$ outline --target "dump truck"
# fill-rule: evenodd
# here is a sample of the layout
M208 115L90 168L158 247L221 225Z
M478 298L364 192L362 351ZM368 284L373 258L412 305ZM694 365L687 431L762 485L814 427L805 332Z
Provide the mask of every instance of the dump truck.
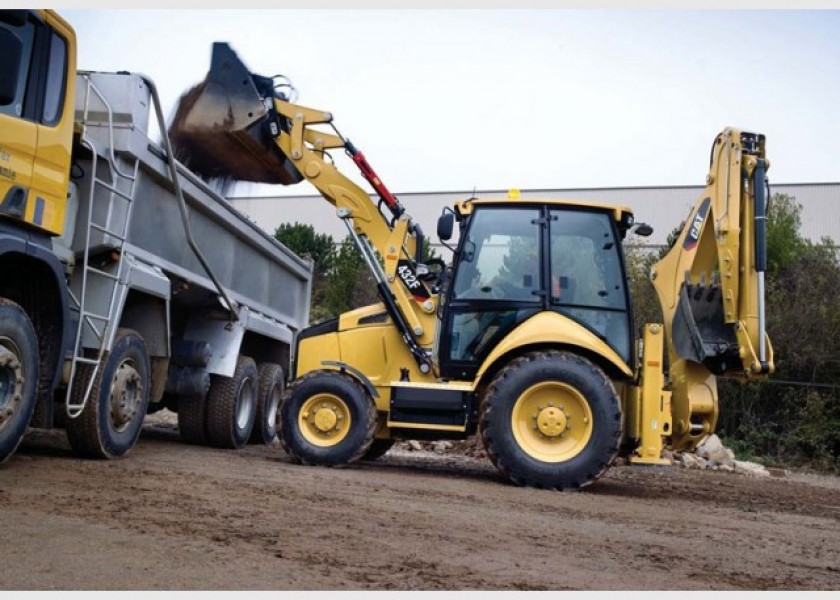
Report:
M227 448L275 441L279 399L289 371L296 335L308 324L312 265L265 233L174 157L154 81L142 74L76 71L76 38L72 27L53 11L0 10L0 409L0 462L11 457L28 428L65 427L72 448L81 455L105 458L123 457L136 443L146 414L166 407L177 412L181 436L189 442ZM155 121L162 137L159 143L150 138Z
M714 137L705 189L690 212L675 244L651 273L665 322L635 325L622 245L628 234L650 235L651 227L637 221L629 207L571 200L522 198L462 200L445 210L438 223L438 236L445 245L458 223L459 234L451 264L423 262L424 233L355 145L338 131L332 113L294 103L287 83L251 73L227 43L215 43L207 76L184 97L172 134L196 171L206 176L292 184L306 179L334 206L376 282L381 301L311 326L297 336L293 377L282 398L279 423L281 444L297 463L337 467L384 454L396 439L461 439L479 433L493 465L512 483L552 489L578 488L591 484L621 455L640 465L667 464L663 449L692 450L714 431L718 417L717 376L748 380L766 378L774 369L773 349L764 322L765 225L769 163L764 135L727 127ZM344 151L374 191L371 195L339 170L329 153ZM202 156L201 148L237 147L237 156L227 160L217 151Z

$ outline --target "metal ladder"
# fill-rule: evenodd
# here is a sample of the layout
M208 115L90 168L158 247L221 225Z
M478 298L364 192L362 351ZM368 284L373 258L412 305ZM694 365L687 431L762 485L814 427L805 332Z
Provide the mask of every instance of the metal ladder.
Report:
M114 151L114 124L111 106L89 77L82 75L85 82L84 97L84 108L81 124L80 143L91 152L91 166L92 176L89 194L85 229L86 233L82 262L82 279L79 299L70 290L70 299L79 313L65 401L67 416L72 419L78 417L83 411L89 398L104 356L109 350L115 334L111 325L114 305L120 291L125 286L124 273L126 260L124 250L132 216L140 159L134 156L132 172L126 173L120 170ZM98 161L100 157L93 139L88 136L88 128L91 94L95 95L107 111L109 143L108 154L103 157L108 168L110 182L97 176ZM116 274L90 265L90 244L92 231L96 231L111 237L119 242L113 250L118 256ZM100 202L110 202L118 199L126 202L126 211L121 231L114 231L93 220L94 210L98 189L110 192L113 196L103 193ZM106 310L101 314L90 311L89 282L96 278L108 280L112 288ZM82 400L73 401L74 382L80 365L89 365L93 366ZM89 327L100 343L95 357L85 356L82 342L85 324Z

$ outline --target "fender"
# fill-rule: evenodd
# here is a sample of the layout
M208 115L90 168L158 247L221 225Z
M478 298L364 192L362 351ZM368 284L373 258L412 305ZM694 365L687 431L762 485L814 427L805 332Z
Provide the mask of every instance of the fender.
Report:
M46 266L48 271L53 277L57 290L61 324L60 330L59 351L52 369L52 373L48 380L50 384L49 391L53 393L58 385L63 369L63 357L67 348L70 337L70 330L69 297L66 283L64 266L52 252L50 248L50 241L47 236L18 227L0 224L0 259L9 254L18 254L27 256Z

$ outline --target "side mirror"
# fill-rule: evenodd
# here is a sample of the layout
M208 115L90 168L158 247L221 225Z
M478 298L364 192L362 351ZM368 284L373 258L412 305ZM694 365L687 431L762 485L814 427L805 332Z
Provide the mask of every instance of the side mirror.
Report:
M20 65L21 67L22 43L14 33L5 29L0 29L0 106L5 106L11 104L16 99Z
M653 227L648 224L644 223L637 223L634 227L632 231L637 235L644 237L648 237L654 232Z
M439 239L443 241L448 241L452 236L454 227L455 215L451 212L445 212L438 218L437 229L437 234Z

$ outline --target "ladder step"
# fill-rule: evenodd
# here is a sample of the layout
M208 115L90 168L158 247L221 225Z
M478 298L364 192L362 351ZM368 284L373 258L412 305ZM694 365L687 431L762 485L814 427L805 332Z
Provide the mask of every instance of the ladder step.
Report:
M110 230L103 226L93 222L90 222L90 227L117 239L122 242L125 242L125 237L117 233Z
M75 357L75 361L81 363L94 365L99 363L100 361L99 359L95 359L84 357Z
M98 314L85 311L81 315L86 318L91 318L105 322L109 322L110 318L109 316L103 316Z
M104 188L119 196L125 200L129 203L133 201L133 197L127 193L121 190L99 178L94 178L94 182ZM135 178L128 176L123 176L128 180L133 182Z
M86 268L88 272L116 281L119 281L119 276L102 270L94 267L87 266Z

